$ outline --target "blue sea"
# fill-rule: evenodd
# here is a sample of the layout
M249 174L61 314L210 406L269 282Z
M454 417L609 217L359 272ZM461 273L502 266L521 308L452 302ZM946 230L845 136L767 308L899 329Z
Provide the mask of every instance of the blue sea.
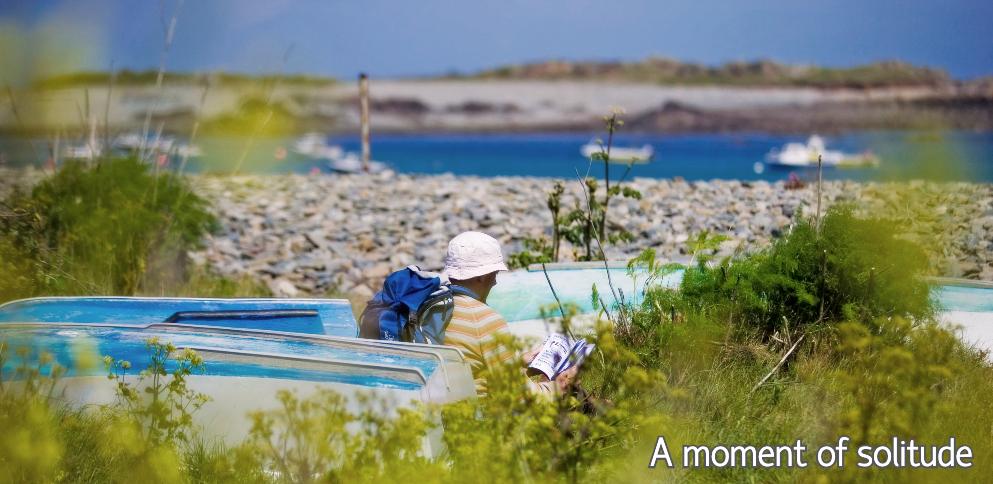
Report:
M403 173L493 176L533 176L571 178L587 172L590 163L579 152L581 146L597 137L598 133L456 134L429 134L377 135L372 135L372 157ZM993 182L993 133L957 132L859 132L825 137L828 149L856 153L870 150L882 160L878 168L824 169L826 179L874 180L925 179ZM661 178L681 177L687 180L731 179L772 181L788 178L792 172L805 179L817 177L814 169L790 170L763 164L766 153L789 142L806 142L806 136L742 134L623 134L615 137L615 146L654 146L655 158L651 163L633 166L630 176ZM307 159L291 152L293 138L262 138L253 141L241 168L243 172L270 173L329 171L325 161ZM196 140L205 155L187 166L190 171L226 172L231 170L246 147L245 138L213 137ZM0 152L8 165L20 165L36 157L25 140L0 139ZM329 136L328 141L350 151L359 151L358 136ZM620 176L625 169L623 165L611 165L611 179ZM592 173L602 177L603 164L595 164ZM46 144L36 139L34 152Z

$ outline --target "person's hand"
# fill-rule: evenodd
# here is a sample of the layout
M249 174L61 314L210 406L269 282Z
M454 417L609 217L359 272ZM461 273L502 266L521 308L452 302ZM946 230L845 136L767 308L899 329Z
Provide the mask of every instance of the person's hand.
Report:
M521 358L523 362L523 366L527 367L534 359L540 351L541 345L535 346L521 355Z
M578 372L578 366L574 366L559 374L554 380L560 391L565 391L571 384L574 380Z

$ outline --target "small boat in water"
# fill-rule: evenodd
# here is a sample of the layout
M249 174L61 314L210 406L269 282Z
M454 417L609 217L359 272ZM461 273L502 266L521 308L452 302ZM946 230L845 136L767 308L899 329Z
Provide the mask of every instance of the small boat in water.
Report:
M307 133L294 141L291 151L299 155L305 156L309 158L335 160L344 156L344 151L340 146L327 144L326 136L319 133Z
M654 148L650 145L646 144L639 148L631 147L611 147L609 162L613 163L634 164L648 163L654 156ZM586 158L592 158L595 154L602 153L605 148L598 143L591 142L581 147L581 154Z
M197 158L202 156L202 151L198 146L191 144L176 141L174 138L166 136L154 137L144 137L138 133L128 133L117 136L111 146L116 150L131 153L136 153L143 150L148 153L171 155L177 156L183 158Z
M104 147L102 142L98 140L96 133L96 126L94 121L90 126L89 134L84 143L67 146L63 151L62 156L67 159L84 160L94 160L102 156L104 152Z
M333 172L345 174L358 174L365 173L364 165L361 159L354 153L349 153L343 157L337 159L333 159L327 164ZM369 160L368 165L368 173L373 174L381 173L389 170L389 166L382 162Z
M198 158L203 155L202 151L198 146L189 144L182 143L178 143L175 148L176 155L182 158Z
M113 143L113 148L128 151L138 151L142 149L153 152L167 152L171 150L175 141L170 137L160 137L154 138L144 137L138 133L129 133L118 136Z
M822 165L826 167L851 168L862 167L875 167L879 165L879 159L870 152L858 154L851 154L836 150L828 150L822 137L815 135L809 137L806 143L791 142L778 149L774 148L766 156L766 164L772 166L795 167L816 167L820 156Z
M103 152L102 144L98 143L91 144L87 144L73 145L67 146L61 155L66 159L83 160L93 160L100 157Z

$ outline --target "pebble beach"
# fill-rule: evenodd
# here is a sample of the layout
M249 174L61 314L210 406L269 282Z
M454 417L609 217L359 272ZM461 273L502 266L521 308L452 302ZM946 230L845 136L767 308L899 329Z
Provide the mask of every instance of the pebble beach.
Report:
M545 196L557 180L549 178L516 177L426 176L394 174L383 176L299 175L194 176L196 184L213 205L222 227L190 258L226 276L247 276L265 281L277 296L344 294L360 299L370 297L390 271L413 263L432 270L440 269L447 241L462 230L482 230L501 240L508 255L521 249L524 238L551 235L550 218ZM629 185L642 193L642 199L613 199L610 206L611 223L632 233L633 241L605 248L610 260L625 260L651 246L661 258L678 259L685 257L687 239L705 229L731 237L719 249L724 254L763 247L780 234L802 213L812 213L817 200L814 185L790 190L781 182L720 180L691 182L679 180L635 178ZM943 228L939 267L942 276L993 280L993 185L966 183L866 183L834 181L823 184L822 204L858 200L864 211L907 215L909 209L895 194L911 187L927 201L920 202ZM561 205L567 210L582 198L578 180L560 180L567 188ZM561 251L563 261L571 260L572 249L566 242Z

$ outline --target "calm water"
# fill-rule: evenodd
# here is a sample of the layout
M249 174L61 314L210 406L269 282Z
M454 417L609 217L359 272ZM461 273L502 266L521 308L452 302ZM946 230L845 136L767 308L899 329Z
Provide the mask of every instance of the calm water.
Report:
M498 283L490 294L487 302L511 323L541 318L541 309L545 308L556 314L555 299L543 272L518 270L498 273ZM562 303L575 303L583 313L594 311L590 296L594 284L605 300L612 302L610 292L611 282L624 293L626 300L637 300L646 282L644 274L634 279L627 275L626 269L610 269L612 281L608 280L606 271L601 269L554 269L548 271L548 277ZM933 289L942 311L962 311L993 314L993 289L952 285L936 285ZM678 271L657 282L665 287L678 288L682 279L682 271Z
M586 172L588 162L579 153L579 147L594 138L595 134L487 134L373 135L373 159L387 162L398 172L431 174L446 173L491 176L505 175L567 177ZM904 132L861 132L826 137L828 148L852 152L871 150L882 159L882 167L875 169L825 169L825 177L831 179L879 180L917 178L993 182L993 133L950 132L934 133ZM694 134L690 135L623 135L616 138L617 146L653 145L657 157L650 164L634 166L631 176L652 177L682 177L688 180L726 179L775 180L788 178L790 170L766 166L756 167L770 150L793 141L805 141L806 137L760 134ZM257 139L241 167L244 172L310 172L315 169L328 171L324 162L307 159L287 151L294 138ZM198 144L206 155L190 163L189 169L195 171L231 171L246 145L244 138L200 138ZM45 142L36 139L34 150L26 140L0 138L0 152L8 165L21 165L38 159L36 152L44 152ZM359 151L358 136L329 137L331 143L339 144L349 151ZM795 172L802 177L815 177L814 170L802 169ZM611 175L618 176L624 167L614 164ZM601 165L593 173L603 174Z

